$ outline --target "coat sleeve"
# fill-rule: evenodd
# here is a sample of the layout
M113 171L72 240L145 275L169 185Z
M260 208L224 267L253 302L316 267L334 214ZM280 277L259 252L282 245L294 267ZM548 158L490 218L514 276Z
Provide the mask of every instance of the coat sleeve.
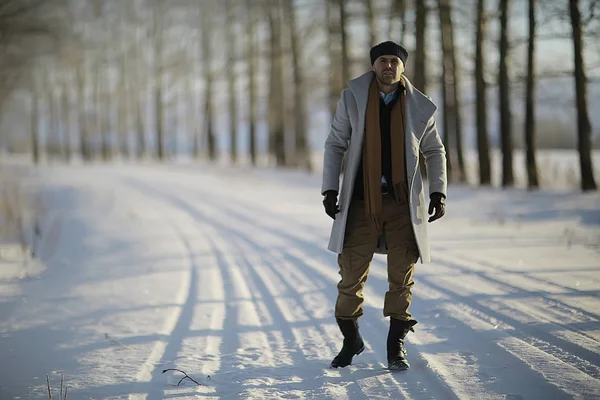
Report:
M339 194L339 179L344 155L348 148L351 135L351 125L347 108L347 103L344 97L349 94L348 89L344 89L338 101L336 110L324 147L323 177L322 182L321 194L323 194L328 190L336 190Z
M428 122L427 127L421 141L420 149L425 159L429 184L429 193L439 192L447 197L447 188L446 151L437 129L434 117L431 117Z

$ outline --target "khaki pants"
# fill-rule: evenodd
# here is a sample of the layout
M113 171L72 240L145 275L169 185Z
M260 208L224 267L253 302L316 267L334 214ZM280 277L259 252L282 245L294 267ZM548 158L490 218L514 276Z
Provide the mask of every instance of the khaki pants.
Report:
M388 249L387 257L389 290L386 292L383 312L384 316L402 320L411 320L411 315L408 309L411 303L412 295L411 290L414 284L413 277L415 264L418 259L418 251L407 204L398 204L391 195L383 195L383 221L382 228L385 235ZM374 231L365 216L364 201L353 200L350 206L342 252L338 257L341 279L338 285L338 296L335 308L335 317L345 319L352 319L360 317L363 313L362 306L364 301L363 290L369 274L369 269L377 244L379 233Z

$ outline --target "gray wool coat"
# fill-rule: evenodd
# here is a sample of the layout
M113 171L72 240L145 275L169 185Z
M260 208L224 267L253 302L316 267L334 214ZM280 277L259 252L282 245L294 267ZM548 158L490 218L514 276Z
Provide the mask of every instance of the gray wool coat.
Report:
M338 254L342 252L349 207L357 171L362 154L365 125L365 118L369 87L374 73L370 71L348 82L349 87L342 91L325 145L321 194L328 190L336 190L339 194L339 204L340 212L336 215L331 232L328 249ZM419 169L419 151L423 154L428 172L429 192L440 192L447 196L446 152L436 127L434 117L437 107L430 98L412 86L409 80L405 76L406 90L407 119L406 124L406 166L411 218L422 264L430 261L430 250L427 227L428 213L428 203L425 199L424 187ZM385 239L381 237L376 253L387 254ZM348 151L346 169L340 186L340 176L343 157Z

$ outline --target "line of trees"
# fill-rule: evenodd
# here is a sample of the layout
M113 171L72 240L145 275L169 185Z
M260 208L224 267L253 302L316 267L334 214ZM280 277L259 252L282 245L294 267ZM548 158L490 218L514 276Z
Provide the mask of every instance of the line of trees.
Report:
M427 93L438 86L441 93L441 129L448 152L448 170L452 182L465 182L467 172L464 151L464 123L463 78L473 81L479 184L492 184L487 90L497 84L500 146L502 154L502 186L514 185L511 99L515 98L514 87L522 81L525 87L524 133L528 187L537 188L535 94L539 72L535 58L535 44L548 38L570 40L574 52L572 77L576 94L578 151L580 156L581 189L596 190L591 155L591 127L587 102L586 64L584 59L586 39L600 33L596 17L600 9L600 0L527 0L524 14L528 23L522 39L515 38L511 18L515 6L526 4L509 0L222 0L84 0L0 0L0 108L11 93L28 93L32 160L39 162L42 155L69 160L76 156L85 161L154 158L163 161L184 151L197 158L219 161L226 149L230 163L246 162L311 170L311 122L321 106L332 114L341 90L352 77L368 68L368 47L387 38L403 43L414 43L406 73L417 88ZM520 44L527 44L526 68L522 79L515 79L511 55ZM473 70L469 71L457 40L468 36L474 45ZM23 40L37 42L48 37L59 44L41 55ZM539 28L569 22L569 33L538 33ZM497 64L488 62L487 56L496 54Z

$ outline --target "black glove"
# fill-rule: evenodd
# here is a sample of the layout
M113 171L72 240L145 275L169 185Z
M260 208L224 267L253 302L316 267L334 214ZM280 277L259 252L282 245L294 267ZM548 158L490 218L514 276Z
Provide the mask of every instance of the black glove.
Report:
M324 193L324 198L323 203L325 210L326 214L330 216L331 218L335 220L336 214L340 211L337 202L338 192L333 190L329 190Z
M445 196L441 193L435 192L430 194L430 202L428 211L429 215L434 214L429 218L428 222L432 222L443 217L445 214Z

